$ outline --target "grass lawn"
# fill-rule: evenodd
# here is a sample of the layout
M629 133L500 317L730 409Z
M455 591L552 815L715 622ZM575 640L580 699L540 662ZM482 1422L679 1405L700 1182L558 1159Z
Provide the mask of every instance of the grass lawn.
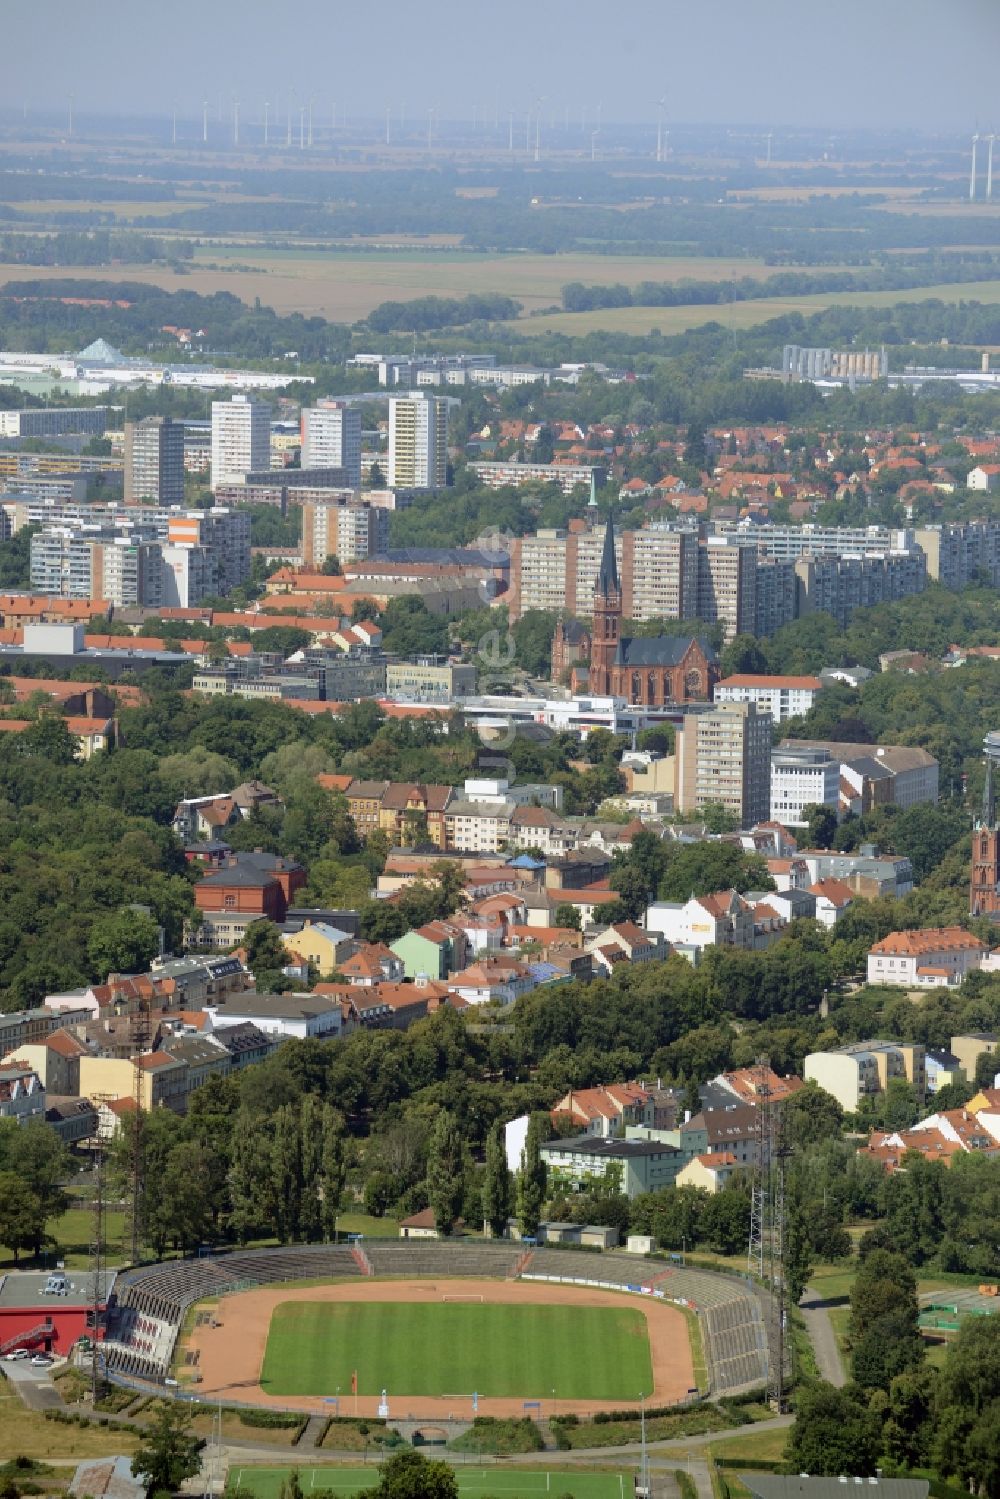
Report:
M780 1428L771 1430L755 1432L748 1429L746 1434L723 1439L709 1444L708 1450L713 1458L720 1457L745 1461L752 1468L754 1461L779 1461L783 1459L791 1428Z
M262 1388L273 1395L330 1395L351 1390L352 1371L357 1370L359 1394L449 1395L478 1393L488 1397L548 1398L554 1390L557 1399L632 1400L653 1384L645 1317L637 1309L496 1305L485 1303L291 1303L279 1304L272 1318L262 1372Z
M454 1468L461 1499L484 1499L488 1496L507 1496L511 1499L529 1499L536 1495L573 1495L577 1499L621 1499L632 1490L632 1475L615 1472L585 1472L560 1470L513 1468L500 1466L478 1467L462 1465ZM299 1469L299 1478L304 1494L321 1489L331 1490L337 1494L352 1495L373 1487L377 1481L377 1468L374 1462L362 1467L323 1467L315 1469ZM230 1466L228 1482L230 1491L238 1488L261 1499L277 1499L282 1483L291 1470L238 1466Z
M64 1260L67 1269L76 1270L88 1268L90 1260L90 1246L93 1223L92 1213L87 1206L72 1206L64 1213L50 1222L49 1229L55 1240L55 1246L39 1259L21 1252L18 1267L22 1269L36 1269L46 1265L53 1266L57 1259ZM109 1263L114 1264L121 1261L121 1246L124 1229L124 1214L121 1210L109 1209L106 1216ZM14 1267L13 1252L0 1244L0 1272Z
M0 1462L25 1454L40 1460L52 1458L88 1458L116 1454L131 1454L138 1444L138 1434L125 1431L108 1431L101 1426L83 1427L47 1420L42 1413L27 1410L7 1382L0 1383Z

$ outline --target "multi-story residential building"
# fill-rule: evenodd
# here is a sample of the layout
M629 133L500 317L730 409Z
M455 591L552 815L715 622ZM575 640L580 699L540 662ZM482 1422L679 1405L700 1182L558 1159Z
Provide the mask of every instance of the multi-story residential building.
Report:
M982 520L964 524L955 524L922 528L915 531L915 540L925 555L928 577L951 589L961 589L973 582L978 574L986 575L994 587L1000 585L1000 521Z
M507 847L511 840L513 819L517 806L513 801L495 802L479 802L467 800L456 800L447 807L444 814L447 848L459 851L485 853L496 853Z
M899 551L916 552L915 536L911 530L874 525L866 527L846 527L824 526L814 522L806 522L800 525L764 522L746 518L735 522L713 521L712 533L743 544L751 545L764 555L782 561L795 561L804 555L837 557L848 554L880 554Z
M389 662L386 668L386 692L390 698L423 703L447 704L458 698L472 695L476 692L477 670L474 664L454 663L443 657L427 656L418 658L413 662Z
M794 564L798 584L797 611L799 617L818 612L829 613L843 629L854 610L896 600L923 592L927 582L927 562L921 550L862 555L803 556Z
M674 1145L652 1140L600 1138L589 1134L550 1142L541 1145L540 1153L548 1169L550 1185L586 1189L599 1185L604 1191L624 1193L629 1199L672 1186L685 1161L682 1151Z
M707 947L721 945L752 949L755 944L753 907L733 889L698 897L693 896L686 902L654 902L647 908L645 924L647 931L657 933L672 947L691 957Z
M620 565L623 599L629 601L628 617L635 620L694 618L698 610L700 554L697 533L690 529L672 530L656 527L625 534L622 538Z
M836 1098L846 1112L856 1112L862 1099L884 1092L889 1081L898 1078L911 1083L919 1098L923 1098L925 1090L924 1046L877 1040L857 1042L831 1051L808 1054L805 1058L804 1073L806 1081L813 1081Z
M513 619L534 608L590 616L604 549L605 533L599 528L562 531L542 529L532 536L515 539L511 551L510 607ZM697 614L699 549L696 531L662 528L614 534L615 561L620 587L623 619L641 621L657 618L692 618Z
M270 405L240 394L227 401L212 401L212 459L211 478L213 490L220 485L241 483L246 473L269 468L271 411Z
M568 494L579 485L589 489L602 487L606 483L607 471L605 465L575 464L545 464L511 460L505 461L482 460L470 463L468 467L482 486L489 488L519 487L530 484L554 483L559 485L564 494Z
M785 827L806 827L805 808L812 805L829 807L836 812L839 806L840 774L840 761L823 748L799 747L794 745L771 752L770 816Z
M771 715L753 703L722 703L703 713L685 715L677 740L675 807L682 812L693 812L714 804L722 804L746 829L767 820L770 814Z
M723 679L716 684L713 695L715 702L753 702L760 708L770 712L773 722L778 723L790 718L802 716L812 708L824 685L818 677L773 676L742 674Z
M46 1090L37 1074L31 1067L19 1065L17 1061L0 1066L0 1119L13 1119L19 1124L24 1124L32 1120L44 1119L46 1104Z
M205 599L220 594L219 571L219 556L213 548L196 545L178 545L174 546L161 546L161 601L164 607L191 608Z
M116 607L141 605L157 608L163 604L162 556L159 542L134 534L92 530L88 533L66 527L54 527L32 536L30 548L31 587L38 592L69 598L103 599Z
M184 501L184 425L165 416L149 416L138 421L125 423L124 499L126 504L144 502L165 506L181 506Z
M341 468L345 471L347 485L358 490L361 485L361 451L362 435L361 412L343 401L320 401L315 407L303 407L301 414L301 465L304 470L329 466Z
M447 482L447 437L448 405L445 399L424 394L414 394L404 397L390 398L387 482L390 488L433 490L444 488Z
M730 545L726 537L710 537L699 546L697 618L708 623L723 621L727 642L739 634L753 634L757 621L756 582L757 578L757 559L752 549L737 545Z
M306 501L302 506L302 561L306 568L320 568L327 557L336 556L342 565L382 554L387 550L389 538L389 511L361 501L338 499L329 501Z
M771 635L795 619L797 604L797 582L793 561L789 559L778 559L758 553L756 581L756 624L754 633L761 638Z
M988 949L986 944L973 934L960 927L893 932L869 949L867 964L868 983L913 988L950 987L960 984L968 973L979 969Z

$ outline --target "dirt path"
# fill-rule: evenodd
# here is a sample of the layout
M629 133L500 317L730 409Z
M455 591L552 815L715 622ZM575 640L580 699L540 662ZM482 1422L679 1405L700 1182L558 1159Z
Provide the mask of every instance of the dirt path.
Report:
M278 1304L290 1302L439 1302L446 1296L468 1288L470 1281L421 1281L370 1281L240 1293L222 1298L215 1309L216 1327L205 1324L193 1330L185 1347L198 1350L201 1381L197 1392L203 1398L328 1414L332 1413L325 1397L272 1396L261 1390L260 1375L273 1311ZM629 1297L627 1301L646 1317L654 1384L649 1405L669 1405L684 1399L695 1383L686 1321L682 1312L668 1303L644 1297ZM623 1295L591 1289L530 1282L475 1280L476 1290L490 1303L620 1308ZM392 1419L467 1418L470 1412L452 1398L389 1393ZM478 1413L498 1417L524 1414L522 1400L479 1397ZM355 1396L340 1395L340 1414L377 1416L379 1400L376 1396ZM547 1416L559 1411L589 1414L606 1408L606 1401L545 1401L543 1413Z
M817 1366L821 1378L838 1388L845 1384L845 1372L835 1333L828 1312L827 1305L815 1290L808 1287L799 1304L816 1358Z

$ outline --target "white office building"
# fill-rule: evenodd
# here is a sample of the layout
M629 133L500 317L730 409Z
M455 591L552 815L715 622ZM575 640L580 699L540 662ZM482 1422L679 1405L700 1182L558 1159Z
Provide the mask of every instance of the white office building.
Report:
M808 676L797 677L744 674L725 678L716 685L714 695L715 702L754 702L759 709L769 711L774 722L782 722L787 719L804 715L812 708L823 685L818 677Z
M416 393L403 397L395 397L390 400L388 466L388 488L434 490L445 487L447 480L447 426L448 404L446 399Z
M361 487L361 455L362 437L361 414L359 410L343 402L323 401L313 407L303 408L301 415L301 466L303 470L330 468L341 468L345 470L347 485L355 490Z
M268 404L255 401L245 395L236 395L229 401L213 401L212 409L212 487L241 483L246 472L269 469L270 464L270 438L271 408Z
M805 827L807 821L804 809L812 804L826 806L837 812L839 801L840 763L827 749L787 744L771 752L770 816L786 827Z

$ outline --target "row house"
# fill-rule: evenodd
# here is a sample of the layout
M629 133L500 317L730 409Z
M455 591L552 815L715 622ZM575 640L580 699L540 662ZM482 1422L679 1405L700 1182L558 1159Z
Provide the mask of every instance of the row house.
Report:
M867 963L867 979L870 984L898 986L911 988L948 987L960 984L968 973L980 968L988 952L987 944L963 928L954 927L892 933L870 948Z
M550 1117L554 1127L566 1121L577 1126L586 1134L606 1138L624 1135L627 1126L641 1126L652 1128L656 1126L655 1109L652 1095L642 1084L625 1082L586 1089L571 1090L552 1106Z
M14 1061L0 1066L0 1119L13 1119L19 1124L44 1119L46 1107L46 1090L36 1071L29 1065Z
M510 957L504 958L498 956L483 959L453 974L449 980L449 991L472 1006L492 1003L509 1005L535 987L535 980L528 966Z
M587 944L587 951L592 955L595 973L611 976L621 965L652 961L666 956L665 945L658 934L647 932L632 922L624 921L608 927Z

